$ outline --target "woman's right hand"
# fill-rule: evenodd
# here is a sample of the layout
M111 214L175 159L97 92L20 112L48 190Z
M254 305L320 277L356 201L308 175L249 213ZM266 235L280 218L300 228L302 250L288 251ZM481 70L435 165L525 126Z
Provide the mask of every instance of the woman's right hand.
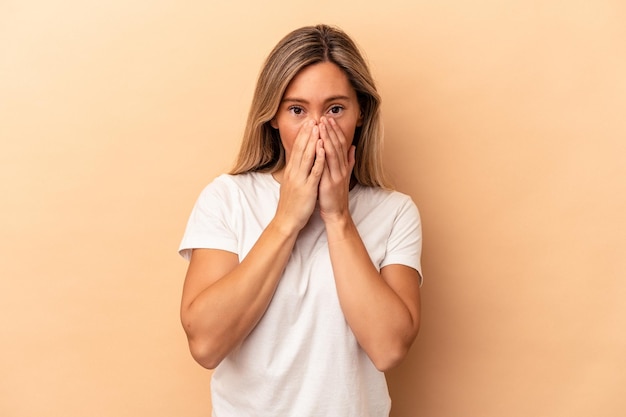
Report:
M285 167L279 175L281 185L280 190L280 196L275 219L286 234L297 233L305 226L314 210L318 196L318 188L325 164L325 155L318 125L311 119L302 126L295 139L290 152L286 156L287 160Z
M301 127L288 154L285 168L276 174L281 183L279 203L275 217L265 229L247 255L240 261L238 255L227 251L212 249L193 249L185 281L181 306L181 318L193 357L203 366L213 369L248 336L262 317L270 303L292 251L299 232L306 224L315 207L318 193L318 187L325 163L325 155L319 135L319 127L312 122Z

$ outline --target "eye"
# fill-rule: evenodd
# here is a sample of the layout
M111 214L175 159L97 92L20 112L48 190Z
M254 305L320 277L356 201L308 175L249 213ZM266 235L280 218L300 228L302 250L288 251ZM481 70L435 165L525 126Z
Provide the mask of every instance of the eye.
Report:
M336 106L332 106L329 110L329 113L336 115L340 114L344 109L343 107L339 105L334 105Z
M290 106L288 109L288 111L296 115L299 115L303 113L303 108L298 106Z

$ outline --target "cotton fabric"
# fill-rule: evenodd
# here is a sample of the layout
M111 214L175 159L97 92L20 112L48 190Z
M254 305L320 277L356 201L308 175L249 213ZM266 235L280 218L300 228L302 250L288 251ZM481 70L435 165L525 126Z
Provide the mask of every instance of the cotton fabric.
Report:
M344 317L338 300L323 221L317 208L308 223L300 233L272 300L266 312L250 335L217 366L211 384L213 417L267 417L286 416L309 417L388 417L390 409L390 400L384 374L376 369L367 355L359 346ZM211 248L233 252L243 260L276 212L280 186L269 173L249 173L237 175L222 175L210 183L201 193L192 211L179 250L182 256L189 260L193 248ZM351 214L374 265L379 269L391 264L402 264L416 269L421 274L421 224L418 210L410 197L399 192L357 185L350 191L349 200Z

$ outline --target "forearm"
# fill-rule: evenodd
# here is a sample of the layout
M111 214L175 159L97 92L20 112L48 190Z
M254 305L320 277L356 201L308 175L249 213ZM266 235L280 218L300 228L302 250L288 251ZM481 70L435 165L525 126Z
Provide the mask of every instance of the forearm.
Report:
M399 295L383 278L372 262L355 225L350 217L327 225L327 230L330 255L338 294L345 317L360 345L379 369L384 370L391 368L405 356L417 333L418 319Z
M213 368L252 331L267 309L288 260L297 236L297 232L285 233L276 222L272 222L264 231L245 258L229 272L198 293L195 298L183 306L181 314L193 356L205 367Z

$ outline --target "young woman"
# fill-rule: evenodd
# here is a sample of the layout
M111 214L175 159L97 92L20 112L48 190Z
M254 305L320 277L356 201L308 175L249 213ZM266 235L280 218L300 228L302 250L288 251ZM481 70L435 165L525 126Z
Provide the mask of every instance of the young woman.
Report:
M215 369L211 385L214 417L273 416L388 417L391 404L383 372L400 363L417 335L420 319L420 283L421 225L417 209L409 196L390 190L384 178L380 152L381 139L380 99L367 66L353 41L339 29L321 25L297 29L283 38L269 55L260 74L237 163L232 172L215 178L202 192L192 212L179 252L190 261L183 290L181 316L193 358L205 368Z

